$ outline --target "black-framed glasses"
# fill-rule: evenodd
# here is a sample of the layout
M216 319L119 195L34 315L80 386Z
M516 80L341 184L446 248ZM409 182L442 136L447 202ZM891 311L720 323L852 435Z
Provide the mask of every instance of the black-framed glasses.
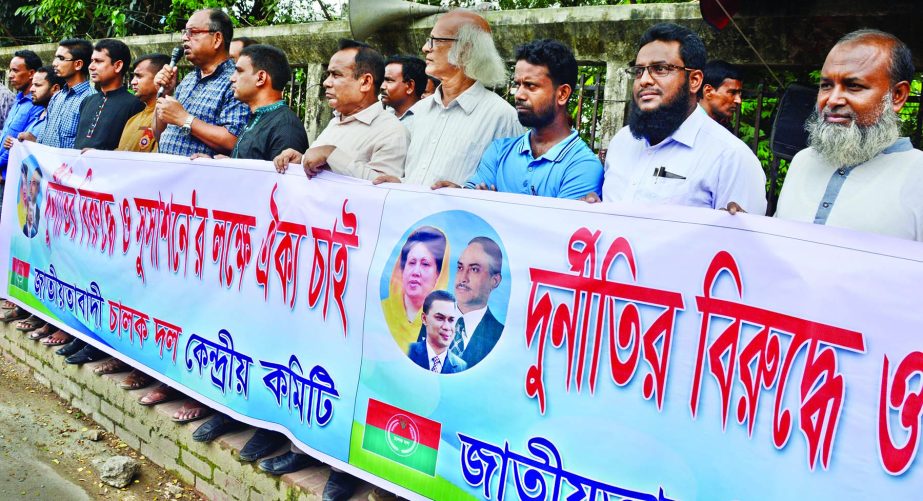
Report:
M426 43L431 51L434 49L435 42L454 41L452 42L459 40L456 38L438 37L430 36L426 39Z
M75 58L66 58L60 55L56 55L55 54L54 59L60 62L70 62L75 60Z
M675 71L693 71L696 69L665 63L657 63L644 66L638 65L630 66L624 69L625 73L632 78L637 79L642 77L645 70L653 77L656 78L666 77Z
M214 33L217 31L215 30L199 28L185 28L180 31L182 36L189 38L199 34L206 33Z

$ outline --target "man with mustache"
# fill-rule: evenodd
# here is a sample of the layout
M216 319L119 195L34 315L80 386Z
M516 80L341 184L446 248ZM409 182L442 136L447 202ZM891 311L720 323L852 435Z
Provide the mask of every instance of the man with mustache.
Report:
M687 28L662 22L648 29L641 38L635 63L626 70L633 81L633 95L628 126L619 131L611 140L606 158L602 197L604 201L617 201L683 205L716 209L724 207L734 199L752 213L765 213L765 175L758 159L741 141L707 115L697 104L703 82L702 67L706 64L707 54L701 39ZM590 202L600 201L594 192L585 199Z
M523 135L495 140L485 152L474 174L465 183L464 187L550 197L577 199L602 188L603 168L599 160L572 127L567 105L577 82L578 66L572 51L560 41L547 39L534 41L517 47L515 53L516 62L514 77L516 109L520 124L532 129ZM439 181L434 187L459 187L449 181Z
M291 163L300 163L309 179L326 168L340 174L370 180L382 175L402 176L409 135L396 116L386 111L377 97L385 74L384 58L368 44L343 38L339 43L339 50L331 56L323 84L328 103L334 110L334 116L312 146L303 153L294 148L286 149L272 160L278 172L284 173ZM261 470L274 475L281 475L323 463L292 445L287 453L262 460L257 464ZM323 496L324 500L347 498L358 481L344 472L334 469Z
M402 177L409 138L409 134L394 115L385 111L377 96L385 75L383 57L365 43L342 38L339 43L339 50L331 56L323 84L329 106L334 109L334 116L309 149L303 153L293 148L286 149L273 160L278 172L283 173L291 163L300 163L309 179L325 168L342 175L371 180L383 175Z
M98 92L87 97L81 104L76 137L74 147L80 149L89 148L105 150L113 150L118 146L120 137L125 125L131 117L144 109L144 104L134 95L129 93L124 83L124 76L130 67L131 55L129 47L123 42L113 39L103 39L96 43L89 67L91 81L96 85Z
M32 103L41 109L41 113L31 120L24 131L20 133L17 137L20 141L31 141L36 142L38 137L42 136L47 120L47 107L52 97L60 91L66 84L64 79L56 75L51 66L44 66L36 70L32 78L32 83L30 90L32 97Z
M913 148L908 138L900 136L899 112L907 100L914 73L911 52L903 42L891 34L875 30L859 30L846 35L829 52L822 69L816 111L806 124L810 147L797 154L792 161L780 195L776 216L780 218L879 233L923 242L923 152Z
M499 286L502 279L502 250L491 238L480 236L472 239L458 260L455 281L456 302L461 315L457 323L456 332L450 351L464 361L469 369L481 362L497 343L505 326L493 316L488 305L489 295Z
M707 63L703 69L704 78L703 89L703 97L700 104L710 117L726 127L730 127L733 116L739 109L741 102L743 84L741 72L731 64L721 60L714 60Z
M414 56L402 55L388 57L385 64L385 74L381 89L381 101L383 105L387 106L409 131L415 115L411 108L420 100L428 81L425 71L425 65L424 61Z
M37 119L44 110L44 106L37 106L33 102L30 90L33 75L42 65L42 61L35 52L28 50L19 50L14 53L14 57L10 60L8 76L9 82L17 92L6 117L3 127L0 131L0 172L4 178L6 171L10 150L17 136L26 129L31 122Z
M233 25L229 16L219 9L203 9L193 13L182 32L183 47L186 58L194 67L177 86L177 68L164 66L155 77L154 84L165 89L165 96L158 99L155 113L154 132L159 141L158 152L186 156L202 153L212 156L216 154L230 155L241 130L248 121L249 111L247 106L235 98L229 77L235 72L235 66L229 55L230 42L233 36Z
M495 45L488 22L480 14L464 9L455 9L439 17L422 48L426 64L425 73L440 80L440 84L431 97L421 100L414 108L414 121L411 142L407 151L406 176L381 176L373 181L376 185L385 182L400 182L434 187L435 182L445 180L461 185L471 176L486 148L496 139L521 135L524 131L517 121L514 107L488 88L507 84L508 78L504 62Z

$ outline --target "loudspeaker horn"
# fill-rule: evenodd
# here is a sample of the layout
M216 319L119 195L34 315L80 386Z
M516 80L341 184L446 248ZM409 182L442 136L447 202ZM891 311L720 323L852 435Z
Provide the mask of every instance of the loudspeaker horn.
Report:
M352 36L355 40L364 40L382 27L390 23L404 19L420 18L444 12L448 10L438 6L433 6L400 0L349 0L349 23Z

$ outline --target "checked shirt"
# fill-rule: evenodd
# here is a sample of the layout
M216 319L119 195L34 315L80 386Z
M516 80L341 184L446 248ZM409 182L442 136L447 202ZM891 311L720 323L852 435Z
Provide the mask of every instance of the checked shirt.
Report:
M203 78L198 68L186 75L176 89L175 97L187 112L207 123L224 127L234 136L238 136L243 126L247 123L249 116L249 108L234 97L229 78L236 68L233 61L229 59L219 65L212 74ZM189 156L196 153L204 153L214 156L217 152L190 134L184 134L179 126L169 124L162 133L158 148L161 153Z
M85 81L71 88L67 85L50 99L48 110L48 120L41 137L38 138L38 142L49 146L63 148L73 148L79 121L79 115L80 107L84 99L93 92L89 81Z

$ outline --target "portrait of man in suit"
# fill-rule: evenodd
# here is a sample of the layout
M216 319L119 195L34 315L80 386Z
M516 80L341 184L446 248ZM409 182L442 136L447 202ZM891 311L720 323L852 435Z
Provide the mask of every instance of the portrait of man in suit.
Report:
M505 326L493 315L488 306L488 301L491 294L500 284L502 277L502 252L498 244L492 239L479 235L470 241L458 260L454 283L457 306L461 314L456 327L457 334L450 348L451 352L466 362L469 368L478 364L495 347Z
M416 364L435 373L448 374L457 373L465 370L468 366L463 360L448 350L456 335L456 324L459 314L455 304L455 298L451 293L441 290L437 290L432 292L425 298L422 311L422 321L426 339L410 344L407 355Z

